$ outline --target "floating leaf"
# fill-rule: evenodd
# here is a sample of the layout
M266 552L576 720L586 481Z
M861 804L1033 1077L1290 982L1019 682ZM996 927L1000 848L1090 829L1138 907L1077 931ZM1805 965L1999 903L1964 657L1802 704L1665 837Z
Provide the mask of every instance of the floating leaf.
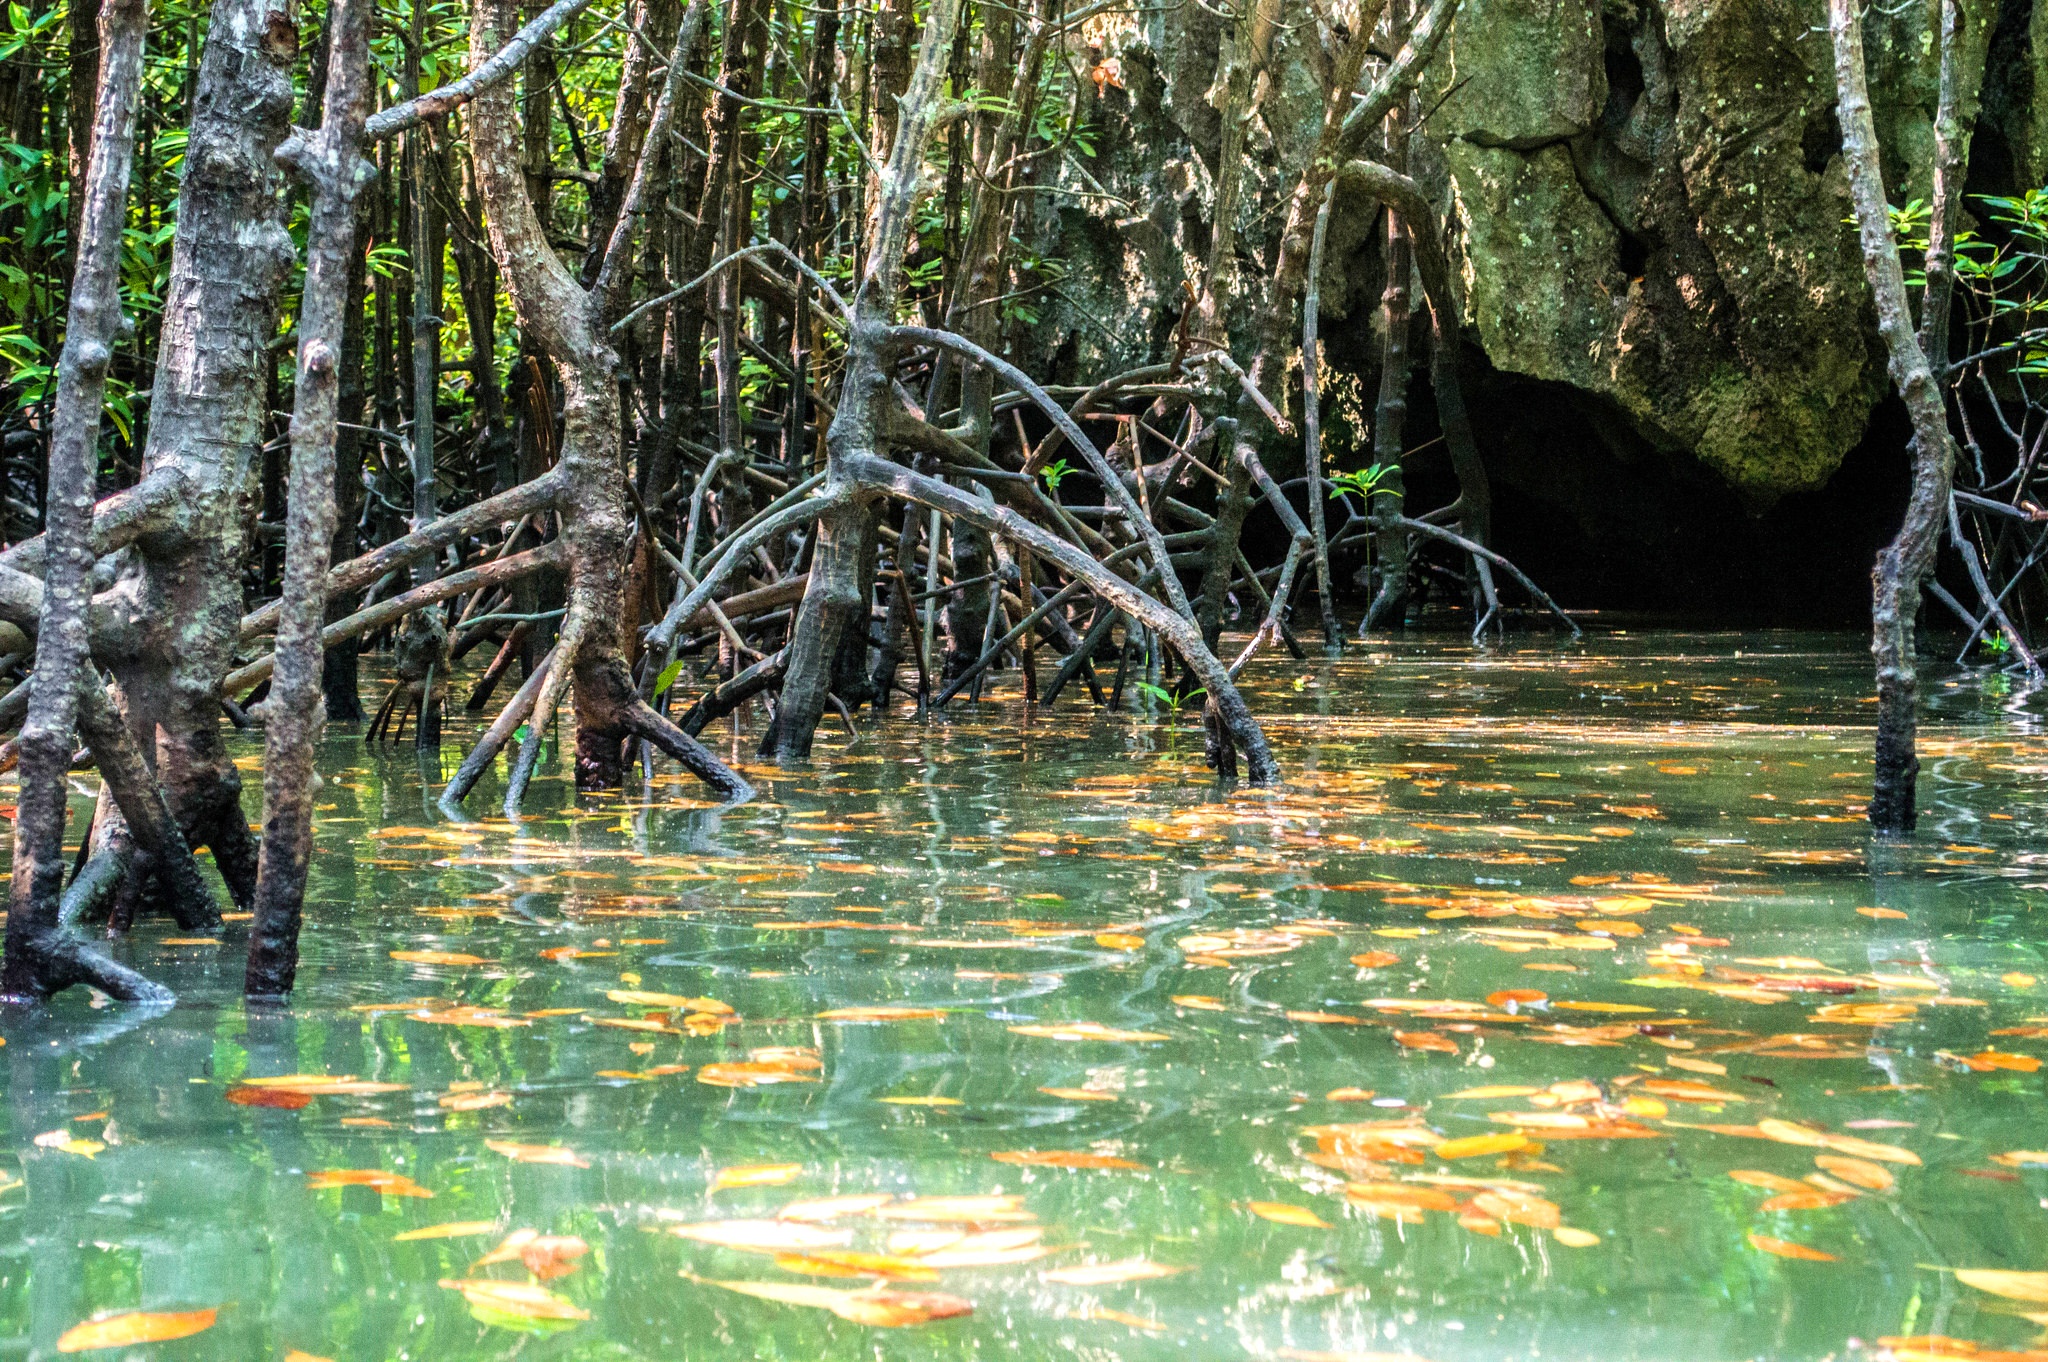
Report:
M777 1214L780 1219L802 1222L821 1222L843 1217L868 1214L892 1202L895 1198L890 1194L861 1194L797 1201L784 1206Z
M467 953L420 950L394 950L389 952L390 958L409 963L448 966L472 966L492 963L488 959Z
M698 1082L713 1086L730 1087L753 1087L818 1081L817 1077L786 1063L777 1061L749 1061L706 1064L698 1069L696 1076Z
M1016 1151L998 1151L991 1154L991 1158L1002 1163L1027 1166L1090 1170L1145 1170L1147 1165L1120 1157L1086 1151L1042 1150L1020 1150Z
M933 1293L911 1293L882 1290L849 1291L791 1283L752 1282L691 1278L702 1283L767 1300L827 1310L852 1322L882 1327L902 1327L972 1313L972 1304L960 1298Z
M1402 957L1386 951L1371 951L1350 956L1350 962L1358 967L1370 969L1387 967L1400 963Z
M1779 1212L1824 1209L1857 1199L1859 1195L1856 1191L1844 1191L1808 1186L1795 1191L1788 1191L1769 1198L1759 1205L1759 1209L1766 1212Z
M393 1242L405 1242L449 1238L468 1237L496 1232L498 1227L497 1222L485 1220L449 1222L417 1228L393 1235Z
M854 1023L907 1021L944 1018L945 1014L942 1009L919 1007L879 1006L837 1008L818 1014L820 1020Z
M309 1190L327 1190L352 1186L367 1186L385 1195L419 1198L430 1198L435 1194L420 1186L407 1176L378 1170L323 1170L307 1173Z
M734 1188L787 1184L802 1175L803 1165L799 1163L779 1163L735 1166L717 1171L709 1190L713 1192Z
M730 1005L715 999L699 997L687 997L673 994L620 989L607 991L607 1000L623 1005L673 1009L689 1012L729 1016L737 1014Z
M534 1277L546 1281L575 1272L575 1260L588 1252L588 1244L578 1236L544 1236L531 1229L522 1229L512 1233L492 1252L477 1260L473 1268L514 1261L521 1262Z
M1811 1247L1753 1233L1747 1236L1749 1244L1760 1251L1791 1259L1819 1262L1837 1262L1836 1256Z
M511 1105L513 1099L510 1093L499 1091L463 1091L444 1094L437 1097L437 1105L449 1111L465 1112L497 1108Z
M55 1346L60 1353L70 1353L173 1340L192 1336L212 1327L217 1317L217 1309L210 1308L188 1312L155 1312L133 1311L99 1317L72 1327L59 1336Z
M224 1094L226 1101L239 1105L285 1110L298 1110L310 1105L312 1101L312 1094L297 1090L247 1086L237 1086L228 1089Z
M106 1149L106 1145L99 1141L87 1138L74 1137L67 1127L35 1135L33 1142L38 1147L57 1150L90 1159Z
M504 1141L489 1140L484 1143L491 1150L519 1162L558 1165L588 1169L589 1163L581 1158L572 1150L560 1146L523 1144Z
M2048 1303L2048 1272L1983 1269L1958 1269L1955 1274L1958 1280L1978 1290L2005 1298L2032 1303Z
M1558 1242L1568 1247L1577 1248L1586 1248L1599 1245L1602 1241L1598 1234L1581 1229L1565 1226L1558 1226L1551 1231L1553 1238Z
M589 1318L589 1313L562 1296L535 1284L485 1279L455 1280L441 1279L440 1287L459 1291L468 1303L474 1316L486 1324L515 1329L537 1326L543 1329L563 1327Z
M1879 1164L1860 1159L1838 1155L1822 1154L1815 1156L1814 1162L1820 1168L1857 1187L1872 1191L1890 1191L1896 1184L1895 1176Z
M1525 1136L1517 1132L1501 1132L1452 1139L1435 1146L1432 1152L1440 1158L1450 1160L1506 1153L1527 1148L1533 1143Z
M1134 1043L1163 1041L1171 1038L1164 1033L1120 1029L1093 1022L1084 1021L1071 1023L1015 1025L1006 1028L1011 1032L1027 1036L1065 1041L1093 1041Z
M1277 1223L1305 1228L1328 1229L1333 1227L1307 1208L1285 1203L1265 1201L1253 1201L1248 1203L1248 1210L1261 1218Z
M892 1255L828 1249L805 1253L778 1254L774 1260L776 1266L786 1271L811 1275L838 1277L874 1276L897 1280L932 1282L939 1280L940 1274L936 1269L921 1262Z
M669 1226L668 1232L678 1237L744 1251L763 1252L803 1252L842 1247L851 1242L850 1231L824 1229L797 1219L736 1219L731 1220Z
M531 1020L507 1016L494 1009L469 1006L458 1006L445 1009L410 1012L407 1019L423 1023L495 1029L505 1029L531 1026Z
M1083 1286L1100 1286L1168 1277L1190 1269L1164 1265L1141 1259L1128 1259L1109 1263L1093 1264L1050 1270L1039 1274L1042 1280L1066 1285Z
M883 1219L945 1224L1011 1223L1035 1220L1036 1216L1022 1207L1022 1198L1014 1195L984 1195L980 1196L946 1196L913 1198L879 1207L874 1213Z

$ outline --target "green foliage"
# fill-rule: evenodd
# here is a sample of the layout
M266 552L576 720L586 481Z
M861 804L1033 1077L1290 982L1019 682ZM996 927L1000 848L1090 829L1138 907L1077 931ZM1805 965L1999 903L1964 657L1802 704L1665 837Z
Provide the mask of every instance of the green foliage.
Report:
M1069 472L1073 471L1064 457L1040 468L1040 475L1045 482L1049 493L1056 496L1061 482Z
M1154 701L1165 706L1171 716L1177 717L1188 704L1206 693L1206 688L1198 688L1177 694L1172 690L1149 682L1139 681L1134 684L1136 689Z
M1386 465L1376 463L1364 469L1337 473L1332 478L1333 487L1329 495L1334 500L1350 493L1366 497L1385 486L1390 486L1399 480L1400 469L1398 465Z

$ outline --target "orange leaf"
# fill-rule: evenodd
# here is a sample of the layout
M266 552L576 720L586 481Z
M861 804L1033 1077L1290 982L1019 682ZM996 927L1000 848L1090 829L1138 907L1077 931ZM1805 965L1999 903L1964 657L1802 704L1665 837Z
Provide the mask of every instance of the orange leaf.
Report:
M211 1328L216 1321L217 1309L210 1308L191 1312L126 1312L97 1318L67 1329L57 1340L57 1352L69 1353L172 1340L191 1336Z
M409 963L450 966L471 966L491 963L488 959L467 953L417 950L395 950L389 952L390 958Z
M1791 1259L1820 1262L1837 1262L1836 1256L1807 1246L1789 1242L1750 1232L1748 1236L1749 1244L1760 1251Z
M1328 1229L1333 1227L1307 1208L1285 1203L1262 1201L1248 1202L1248 1210L1261 1218L1274 1222L1303 1228Z
M312 1096L305 1092L281 1089L245 1086L237 1086L227 1090L224 1096L229 1102L239 1105L289 1110L299 1110L311 1104Z
M1146 1170L1146 1165L1124 1158L1085 1151L1039 1150L1021 1150L1017 1151L996 1151L990 1157L997 1162L1016 1165L1091 1170Z

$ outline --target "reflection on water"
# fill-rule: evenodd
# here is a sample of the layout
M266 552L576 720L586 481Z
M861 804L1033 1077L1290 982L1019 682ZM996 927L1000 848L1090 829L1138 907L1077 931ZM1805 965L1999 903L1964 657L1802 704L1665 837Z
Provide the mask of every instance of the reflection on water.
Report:
M1883 1339L1938 1334L2013 1353L2038 1338L2048 1279L1959 1277L1949 1269L2048 1270L2047 982L2036 910L2047 892L2048 740L2029 705L1970 680L1935 687L1919 843L1873 854L1865 832L1867 652L1851 637L1648 635L1493 653L1415 644L1335 664L1270 662L1253 692L1291 783L1210 803L1195 729L1068 708L1032 719L1003 699L925 729L903 722L825 739L815 770L760 776L761 801L720 813L671 776L630 798L573 796L560 771L536 784L525 821L443 822L409 746L370 754L349 734L329 740L300 992L288 1014L249 1015L239 1003L240 939L198 943L154 922L118 950L181 993L176 1009L151 1017L66 996L45 1016L4 1021L8 1094L0 1198L0 1330L10 1356L52 1357L65 1330L106 1311L219 1312L209 1329L138 1351L168 1358L481 1359L1398 1356L1439 1359L1875 1357Z

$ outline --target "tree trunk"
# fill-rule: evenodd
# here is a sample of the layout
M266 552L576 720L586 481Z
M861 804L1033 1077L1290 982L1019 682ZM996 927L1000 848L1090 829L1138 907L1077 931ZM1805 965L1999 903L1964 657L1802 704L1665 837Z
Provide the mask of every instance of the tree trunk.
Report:
M313 839L313 803L318 785L314 764L324 720L321 634L336 513L334 494L340 353L347 331L343 315L352 290L356 198L374 170L359 154L368 96L369 0L336 0L329 14L330 37L323 121L318 132L296 134L276 155L312 186L306 276L300 312L284 579L265 737L264 823L244 990L252 997L282 997L291 991L296 974L299 930ZM431 419L431 388L418 409Z
M1932 567L1950 492L1954 455L1942 393L1914 330L1900 260L1890 221L1868 91L1859 11L1853 0L1830 0L1829 13L1835 61L1839 122L1864 263L1893 379L1907 408L1913 432L1912 484L1904 519L1895 537L1879 552L1873 572L1873 652L1878 695L1874 778L1868 818L1881 837L1909 836L1916 823L1917 664L1913 634L1920 590ZM1964 154L1951 145L1950 178Z

